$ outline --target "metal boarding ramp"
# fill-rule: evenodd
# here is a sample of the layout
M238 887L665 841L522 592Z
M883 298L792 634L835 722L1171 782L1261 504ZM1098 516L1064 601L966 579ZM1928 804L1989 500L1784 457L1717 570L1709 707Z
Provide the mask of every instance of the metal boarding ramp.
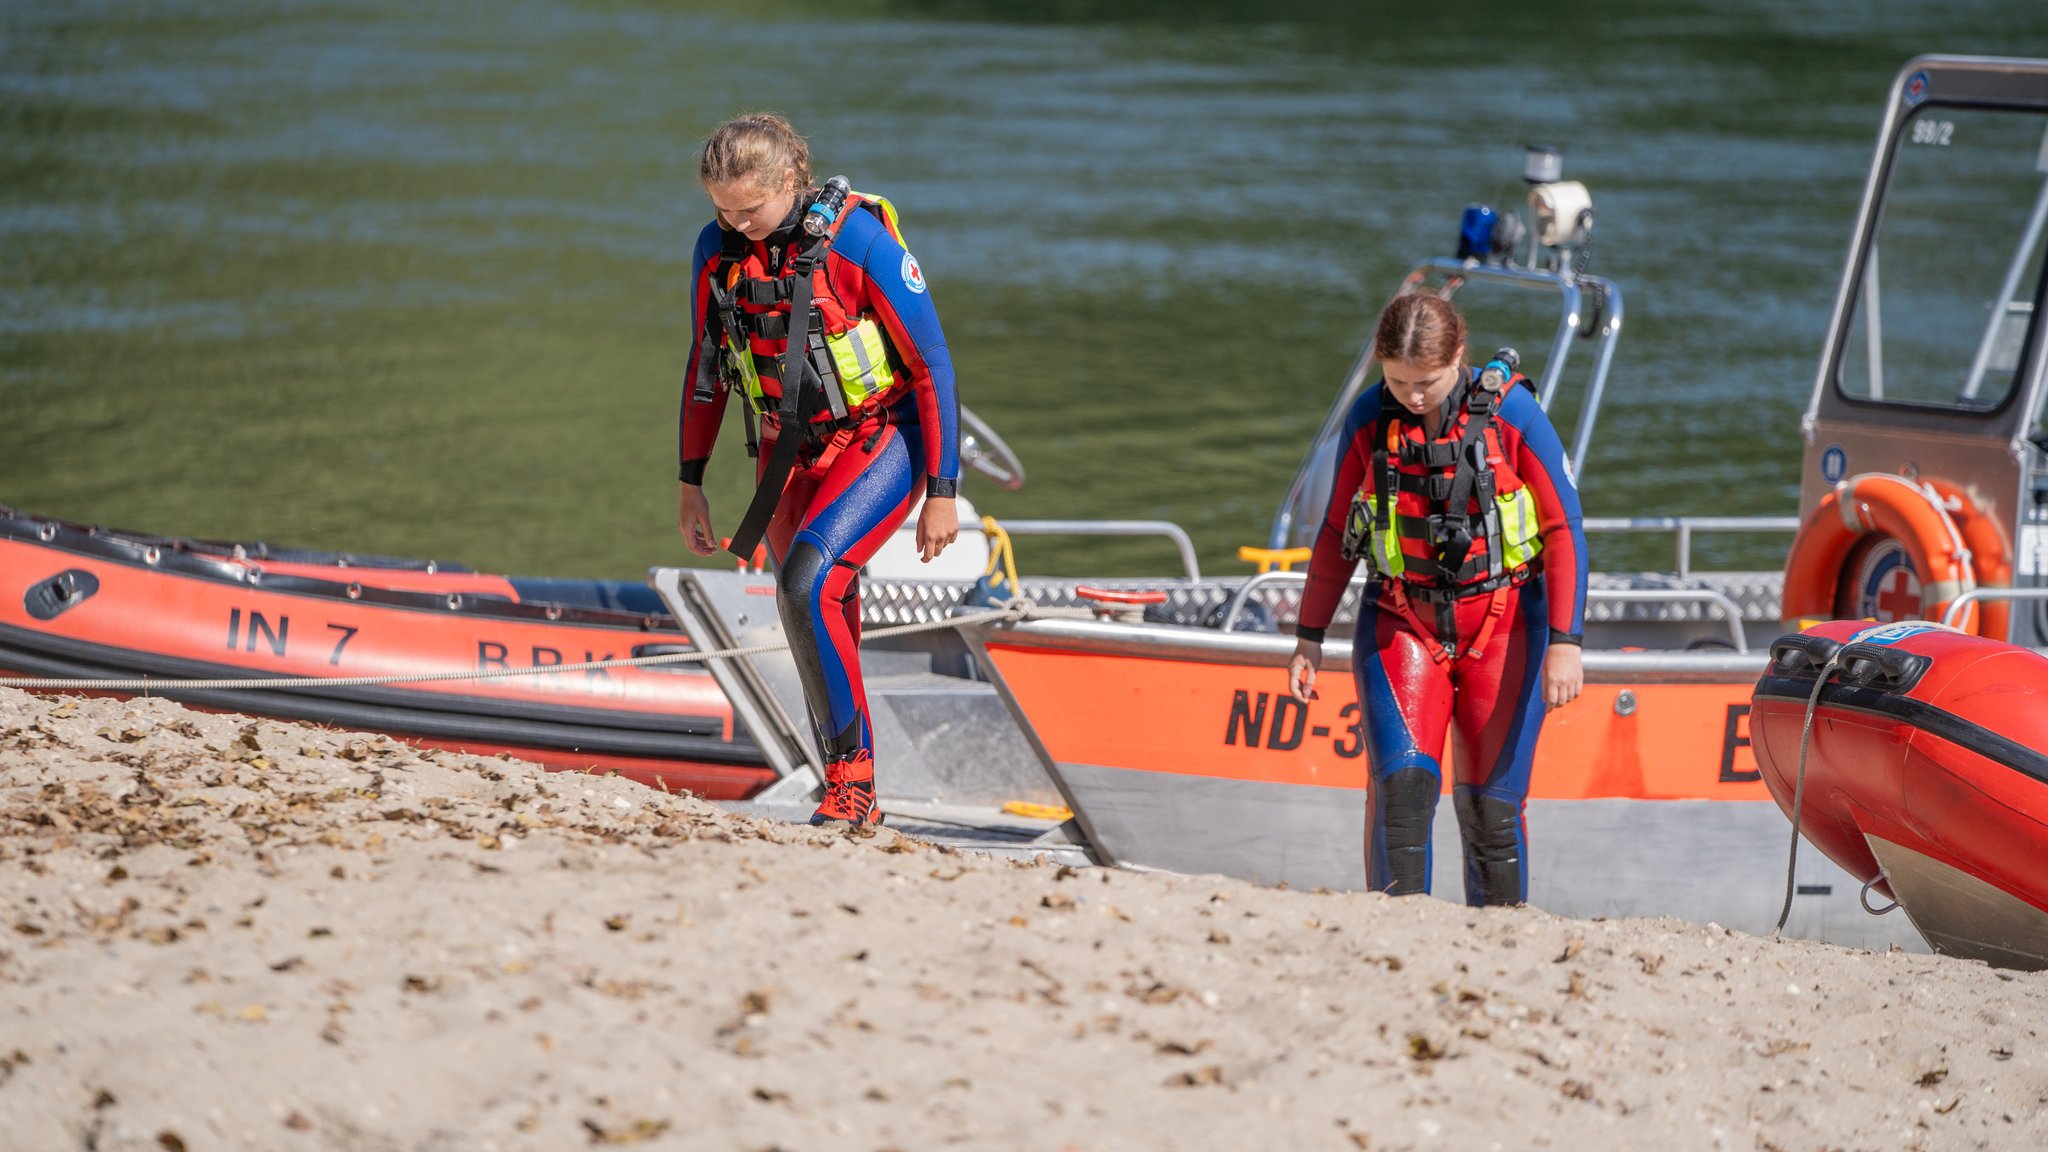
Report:
M935 651L943 662L949 645L965 646L948 630L935 645L911 652L864 646L862 657L877 759L887 767L878 776L878 796L892 829L935 843L991 854L1028 858L1035 856L1074 865L1095 863L1074 821L1032 815L1032 808L1061 809L1065 802L995 692L986 681L932 672ZM724 806L749 815L795 823L807 821L822 783L822 765L809 720L784 705L804 699L795 662L785 646L773 574L657 567L649 574L652 584L693 643L708 649L775 646L772 650L704 662L779 779L756 797Z

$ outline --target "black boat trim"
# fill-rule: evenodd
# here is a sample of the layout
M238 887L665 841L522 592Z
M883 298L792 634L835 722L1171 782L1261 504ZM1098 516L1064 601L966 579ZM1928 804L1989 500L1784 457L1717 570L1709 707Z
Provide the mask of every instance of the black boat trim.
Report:
M497 722L516 721L594 730L640 731L663 736L715 739L724 743L725 717L669 712L633 712L562 703L404 690L397 687L363 687L239 690L233 694L251 701L289 695L325 701L334 706L374 708L420 715L447 714ZM141 651L113 648L0 623L0 663L37 677L122 679L153 675L186 680L290 678L280 674ZM151 693L182 700L182 690L168 685ZM260 707L238 710L262 712Z
M1925 701L1877 689L1831 682L1821 692L1820 703L1829 706L1902 722L1991 760L2042 783L2048 784L2048 756ZM1771 698L1796 704L1803 710L1812 695L1813 677L1766 676L1758 680L1753 699Z

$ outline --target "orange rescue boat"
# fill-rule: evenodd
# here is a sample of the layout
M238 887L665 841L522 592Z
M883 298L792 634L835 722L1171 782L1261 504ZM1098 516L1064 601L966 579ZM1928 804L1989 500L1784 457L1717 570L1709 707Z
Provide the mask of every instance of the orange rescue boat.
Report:
M34 517L0 505L0 674L46 678L225 680L353 677L534 668L691 651L692 645L649 588L619 582L515 579L439 564L133 534ZM142 691L209 708L390 733L422 745L489 754L508 752L555 768L609 772L718 799L749 796L774 778L712 677L696 664L671 665L371 686L147 688Z

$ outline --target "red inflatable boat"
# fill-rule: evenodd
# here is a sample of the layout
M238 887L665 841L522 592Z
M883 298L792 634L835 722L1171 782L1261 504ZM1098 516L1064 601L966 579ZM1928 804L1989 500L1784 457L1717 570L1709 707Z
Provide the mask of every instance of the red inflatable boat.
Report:
M1918 621L1879 625L1832 621L1775 642L1770 667L1756 686L1750 718L1753 751L1771 793L1789 816L1794 810L1804 719L1818 679L1826 672L1807 749L1800 833L1838 865L1898 902L1935 950L2013 968L2048 969L2048 707L2048 660L2030 650Z
M168 680L370 676L538 667L687 651L691 647L650 587L615 582L512 579L439 564L132 534L38 518L0 506L0 676L51 678L164 678ZM607 771L716 798L743 798L774 778L711 676L695 664L362 687L219 689L152 688L152 693L208 708L389 733L417 743L488 754L506 751L556 768Z

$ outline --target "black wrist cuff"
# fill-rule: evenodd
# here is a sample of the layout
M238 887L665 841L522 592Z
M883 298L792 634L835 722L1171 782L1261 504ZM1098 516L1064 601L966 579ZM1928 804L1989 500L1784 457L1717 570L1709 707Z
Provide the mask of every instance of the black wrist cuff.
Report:
M1303 625L1297 625L1295 634L1297 639L1319 644L1324 643L1327 627L1311 627Z
M708 462L708 458L683 461L679 467L679 481L702 487L706 469Z
M1549 631L1549 642L1553 644L1567 644L1583 647L1583 634L1566 632L1553 627Z
M951 498L957 498L958 478L948 478L936 476L928 476L926 496L930 497Z

